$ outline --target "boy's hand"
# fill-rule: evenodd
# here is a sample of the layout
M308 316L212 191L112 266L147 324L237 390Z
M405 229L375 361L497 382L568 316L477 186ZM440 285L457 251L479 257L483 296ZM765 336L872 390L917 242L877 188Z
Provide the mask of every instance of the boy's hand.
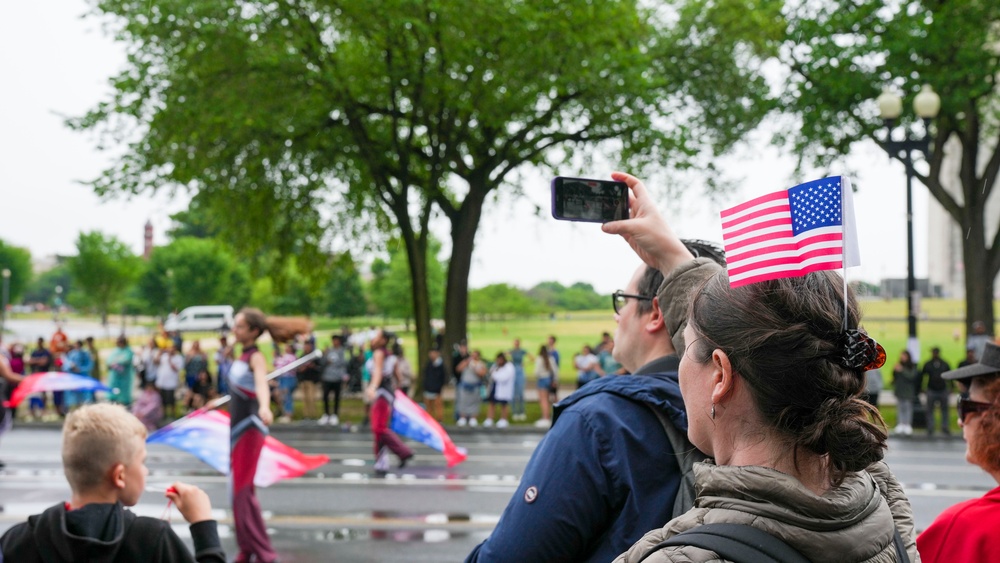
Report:
M177 507L186 521L191 525L203 521L212 520L211 511L211 504L208 495L199 487L175 481L167 490L165 494Z

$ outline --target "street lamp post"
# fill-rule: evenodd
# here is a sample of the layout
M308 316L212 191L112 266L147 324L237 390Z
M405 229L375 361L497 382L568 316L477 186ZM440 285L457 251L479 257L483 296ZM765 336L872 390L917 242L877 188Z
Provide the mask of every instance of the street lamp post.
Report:
M55 296L53 315L54 315L54 321L58 323L59 319L59 314L62 303L61 295L63 291L63 288L60 284L55 287L56 298Z
M7 311L7 307L9 299L9 284L11 273L10 269L4 268L0 274L2 274L2 310L0 310L0 335L1 337L5 329Z
M927 158L930 153L930 139L929 130L931 120L936 117L940 108L940 98L928 85L924 85L921 91L914 99L914 111L923 120L923 129L920 135L911 135L910 128L903 128L903 139L894 140L892 134L895 121L902 113L902 98L886 89L877 99L881 117L885 126L885 140L878 142L879 146L889 154L890 158L895 158L904 164L906 173L907 263L908 340L907 348L915 362L919 357L919 345L917 335L916 303L918 298L914 267L912 184L915 173L913 165L913 152L917 151Z

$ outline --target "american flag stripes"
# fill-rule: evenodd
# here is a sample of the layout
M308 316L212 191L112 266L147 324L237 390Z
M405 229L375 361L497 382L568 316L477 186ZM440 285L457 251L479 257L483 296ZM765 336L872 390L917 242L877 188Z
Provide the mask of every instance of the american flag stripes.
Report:
M859 264L856 240L850 181L838 176L808 182L789 189L765 195L725 210L721 214L728 272L731 287L780 278L801 276L814 271L840 268Z

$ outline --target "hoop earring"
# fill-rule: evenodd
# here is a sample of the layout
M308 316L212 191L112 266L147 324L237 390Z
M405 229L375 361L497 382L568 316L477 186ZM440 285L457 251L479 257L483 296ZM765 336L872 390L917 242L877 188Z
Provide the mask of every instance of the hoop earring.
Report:
M710 415L713 420L714 420L716 416L716 412L715 405L716 404L712 403L711 408Z

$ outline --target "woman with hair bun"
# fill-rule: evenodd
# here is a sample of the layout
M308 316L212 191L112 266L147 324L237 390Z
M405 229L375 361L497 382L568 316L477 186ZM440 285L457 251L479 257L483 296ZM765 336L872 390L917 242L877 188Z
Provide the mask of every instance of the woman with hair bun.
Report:
M642 183L630 175L615 173L613 179L626 182L632 191L630 219L604 224L603 231L621 235L649 266L686 278L695 289L683 334L684 348L679 369L680 386L686 406L689 440L711 458L693 467L697 499L694 508L644 536L616 560L621 562L730 561L716 541L714 548L693 546L690 531L708 524L742 525L743 530L763 532L813 562L884 562L917 560L911 509L901 487L882 461L888 433L877 409L859 398L865 387L865 370L884 364L884 350L859 329L860 313L853 294L835 272L814 272L804 276L764 281L731 288L726 271L715 265L686 266L693 258L655 209Z
M985 343L980 362L941 374L944 379L959 380L969 393L969 398L960 398L958 404L959 422L967 443L966 460L984 470L1000 485L1000 345ZM1000 545L995 537L1000 526L1000 486L978 498L960 503L945 510L916 540L923 562L930 563L959 561L968 562L1000 562Z
M231 451L230 462L234 527L239 553L234 561L240 563L252 561L261 562L272 562L278 559L269 539L253 483L260 455L273 418L270 408L270 390L268 381L266 359L256 346L256 340L269 329L267 317L258 309L244 308L234 317L233 336L242 347L241 354L228 371L228 386L231 397L229 408L231 423Z

